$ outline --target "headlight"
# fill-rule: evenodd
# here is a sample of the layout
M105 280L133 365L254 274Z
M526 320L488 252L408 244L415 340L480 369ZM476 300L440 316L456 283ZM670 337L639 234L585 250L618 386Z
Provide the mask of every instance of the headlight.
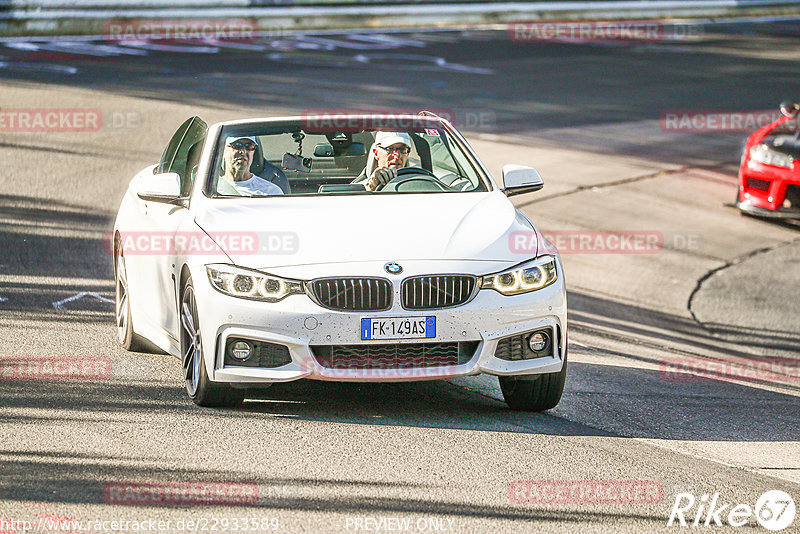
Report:
M304 294L303 284L298 281L280 278L259 272L224 264L205 265L211 286L223 293L235 297L270 302L277 302L292 294Z
M481 289L493 289L505 295L513 295L525 293L537 290L552 284L557 280L557 271L554 257L544 257L507 271L482 277Z
M794 159L789 155L778 152L765 144L758 144L750 149L749 155L751 160L765 164L788 168L792 168Z

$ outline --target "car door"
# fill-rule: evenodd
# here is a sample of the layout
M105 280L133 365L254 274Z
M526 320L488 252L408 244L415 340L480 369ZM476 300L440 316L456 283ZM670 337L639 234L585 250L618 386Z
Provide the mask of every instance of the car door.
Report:
M165 335L175 343L178 317L176 307L176 282L174 278L174 247L170 246L189 212L184 205L143 201L146 214L147 230L152 237L153 251L141 265L141 273L147 301L143 306L148 310L150 318L161 335ZM183 123L169 141L155 170L154 174L177 173L180 178L181 197L188 200L191 193L194 174L208 130L207 124L198 117L192 117Z

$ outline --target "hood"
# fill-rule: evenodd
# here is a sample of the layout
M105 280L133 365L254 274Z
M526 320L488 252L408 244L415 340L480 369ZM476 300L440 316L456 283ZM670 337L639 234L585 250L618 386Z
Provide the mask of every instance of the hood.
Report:
M214 239L236 265L257 269L326 263L425 260L475 260L519 262L537 255L538 241L534 227L507 199L500 191L484 193L314 196L308 197L225 199L208 199L194 221ZM250 236L258 245L244 248L239 241L218 238L237 232ZM512 245L521 232L530 237L524 250Z
M795 120L795 117L783 116L773 122L760 128L751 134L748 138L747 145L750 146L760 143L772 130L790 121Z

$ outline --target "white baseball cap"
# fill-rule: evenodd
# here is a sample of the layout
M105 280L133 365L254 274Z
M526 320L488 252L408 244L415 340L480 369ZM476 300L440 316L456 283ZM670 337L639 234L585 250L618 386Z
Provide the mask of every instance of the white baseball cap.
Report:
M251 140L253 143L258 144L257 138L254 136L229 136L228 138L227 136L225 143L226 145L230 144L235 141L244 139Z
M386 148L398 143L406 145L409 149L413 147L410 135L404 132L385 132L381 131L376 134L375 143L380 146Z

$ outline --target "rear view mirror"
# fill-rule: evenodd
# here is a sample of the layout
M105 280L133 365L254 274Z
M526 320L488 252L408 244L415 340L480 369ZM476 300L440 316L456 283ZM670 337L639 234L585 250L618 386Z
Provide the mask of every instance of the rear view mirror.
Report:
M364 144L359 142L354 142L345 152L345 153L340 155L351 156L362 156L366 154L366 148Z
M137 196L141 199L146 201L164 203L172 203L180 197L180 177L178 173L171 172L167 173L155 174L151 176L145 176L141 179L137 189Z
M366 148L363 143L355 142L346 147L333 145L328 143L320 143L315 146L314 155L316 157L353 156L362 156L366 154Z
M503 191L506 196L510 196L538 191L544 186L543 180L537 171L533 168L525 166L512 164L508 164L503 167L503 177L504 187Z
M321 143L316 145L313 153L314 157L330 157L334 156L332 144Z

